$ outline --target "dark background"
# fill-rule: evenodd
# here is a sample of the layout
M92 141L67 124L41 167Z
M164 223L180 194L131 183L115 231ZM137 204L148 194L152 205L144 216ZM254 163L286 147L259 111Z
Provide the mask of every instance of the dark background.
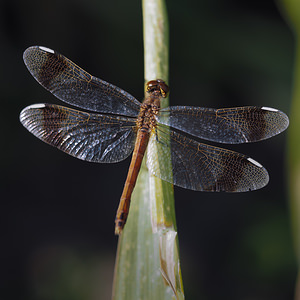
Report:
M1 0L0 15L1 153L1 202L0 299L43 300L70 299L110 299L117 239L114 235L114 217L130 160L115 164L94 164L77 160L43 143L27 132L19 122L19 112L26 106L34 103L47 102L61 104L57 99L35 82L22 62L22 52L31 45L43 45L61 52L92 74L124 89L139 99L143 99L143 46L141 1L49 1L31 0L23 1ZM296 262L293 254L288 205L286 193L285 146L286 133L264 142L228 147L252 157L264 165L270 173L270 184L262 190L240 194L201 193L175 188L177 218L184 286L187 299L273 299L292 299L296 274ZM273 1L203 0L168 1L170 32L170 105L192 105L214 107L257 105L275 107L288 113L290 104L293 68L294 44L293 36Z

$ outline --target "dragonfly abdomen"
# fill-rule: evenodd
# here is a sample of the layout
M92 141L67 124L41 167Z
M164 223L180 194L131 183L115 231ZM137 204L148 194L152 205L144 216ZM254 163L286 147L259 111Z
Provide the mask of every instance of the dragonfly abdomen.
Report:
M121 233L127 219L131 198L132 193L136 183L137 178L147 146L149 141L150 131L142 128L138 132L136 141L135 146L132 157L128 173L123 190L120 201L116 216L115 223L115 232L118 236Z

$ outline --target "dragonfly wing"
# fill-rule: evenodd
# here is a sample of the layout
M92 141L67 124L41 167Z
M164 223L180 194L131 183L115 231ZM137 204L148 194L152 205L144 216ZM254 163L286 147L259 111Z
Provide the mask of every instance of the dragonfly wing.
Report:
M20 120L24 127L41 140L71 155L80 159L93 162L106 163L117 162L123 160L130 155L133 150L136 136L134 129L135 125L134 119L120 116L112 116L88 113L79 111L61 106L46 104L36 104L27 107L20 113Z
M289 121L288 117L282 112L276 109L265 107L256 107L252 106L244 107L216 109L197 107L177 106L175 107L170 107L160 110L160 114L157 118L159 123L170 126L194 136L211 141L231 144L253 142L263 140L269 138L282 132L288 127Z
M254 160L243 154L197 142L171 130L170 132L163 126L159 126L157 130L151 135L148 146L147 159L147 166L152 173L162 179L184 188L200 191L214 191L237 192L242 192L259 189L263 187L268 183L269 177L266 169Z
M41 85L52 93L61 100L67 103L78 107L96 112L107 113L111 113L129 116L137 116L140 108L140 102L128 93L121 89L89 74L70 60L57 52L47 48L38 46L34 46L25 50L23 57L25 64L32 75Z

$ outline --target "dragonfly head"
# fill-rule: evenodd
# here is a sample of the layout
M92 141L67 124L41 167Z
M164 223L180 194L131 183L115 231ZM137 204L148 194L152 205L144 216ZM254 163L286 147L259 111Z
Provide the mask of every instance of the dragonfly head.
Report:
M169 92L169 88L167 84L162 80L160 79L156 79L158 80L153 80L148 82L146 85L146 92L151 93L158 93L164 98L166 98L167 97Z

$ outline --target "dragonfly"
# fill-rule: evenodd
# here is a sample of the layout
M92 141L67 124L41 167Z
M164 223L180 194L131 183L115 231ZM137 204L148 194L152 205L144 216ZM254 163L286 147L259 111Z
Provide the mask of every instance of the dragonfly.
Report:
M279 134L288 127L289 121L287 115L279 110L263 106L250 106L220 109L186 106L173 106L161 109L161 102L168 96L169 88L166 82L160 79L151 80L145 85L145 99L141 102L125 91L105 81L91 75L61 54L51 49L40 46L33 46L25 50L23 57L26 66L33 77L46 89L65 103L84 110L84 111L58 105L42 103L30 105L20 112L20 121L27 130L43 141L81 160L100 163L114 163L124 160L132 153L131 161L115 220L115 234L121 234L128 216L131 197L144 156L146 155L146 164L150 172L161 179L183 188L199 191L224 192L243 192L256 190L265 186L269 180L268 172L261 164L246 155L200 142L196 139L202 139L214 142L232 144L246 143L260 141Z

